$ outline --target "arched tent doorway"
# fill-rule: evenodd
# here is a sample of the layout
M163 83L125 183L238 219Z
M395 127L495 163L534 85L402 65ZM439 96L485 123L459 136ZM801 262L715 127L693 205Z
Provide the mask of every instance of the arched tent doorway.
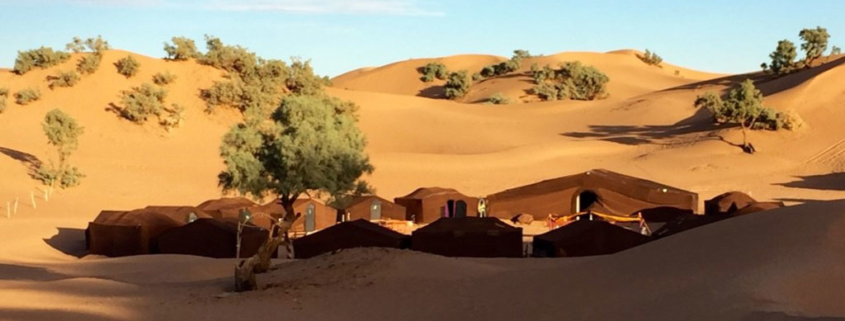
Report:
M305 232L307 233L312 232L317 229L316 228L316 208L314 204L308 204L307 209L306 207L305 222Z
M467 217L467 204L466 202L462 200L458 200L455 204L455 207L454 216L452 217L461 218Z
M370 209L370 220L372 221L377 220L381 220L382 216L382 204L380 200L376 199L374 199L371 204Z
M577 194L574 200L573 204L573 208L575 211L575 213L581 213L586 212L586 210L598 200L598 195L594 192L589 190L585 190Z

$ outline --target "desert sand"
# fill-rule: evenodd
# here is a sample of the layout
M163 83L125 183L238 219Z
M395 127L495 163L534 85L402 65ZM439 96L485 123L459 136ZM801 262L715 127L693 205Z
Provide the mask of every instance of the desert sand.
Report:
M721 75L691 70L666 63L660 68L643 64L630 49L606 53L566 53L534 58L540 65L577 59L597 67L610 76L609 99L589 102L568 101L536 102L525 94L527 75L510 76L478 82L467 97L457 102L433 99L442 83L423 83L414 69L436 59L451 68L474 71L505 57L474 55L404 61L382 67L359 69L335 78L328 94L360 104L360 126L370 141L367 150L377 170L368 179L385 199L403 195L421 186L453 187L468 195L478 196L541 180L600 167L698 192L703 200L728 190L740 190L760 200L780 200L799 205L724 221L610 256L574 259L451 259L406 251L354 250L306 261L278 261L278 269L258 280L271 288L250 294L230 295L233 261L169 255L119 258L84 257L84 227L103 209L134 209L148 205L193 205L221 195L215 177L223 166L217 152L222 134L241 117L229 109L206 115L199 91L224 76L220 71L191 62L173 62L116 50L106 52L100 69L72 88L47 89L45 78L59 70L73 70L76 57L61 65L20 76L0 70L0 85L14 92L25 87L41 88L42 100L23 107L10 102L0 121L0 320L136 320L223 319L404 320L528 319L545 320L801 320L813 317L845 318L842 230L845 226L845 201L845 183L843 179L845 144L845 58L836 57L826 64L775 80L761 74ZM798 112L806 126L791 132L752 132L749 136L759 152L750 156L731 144L742 140L738 129L713 126L707 112L693 108L694 97L708 90L724 90L746 78L756 79L770 107ZM86 128L71 162L87 175L80 187L56 191L48 203L43 200L43 187L27 175L34 164L56 158L39 127L45 112L60 107ZM166 101L187 106L186 122L171 133L152 125L136 126L107 110L112 103L119 104L121 91L150 81L153 74L166 71L177 75ZM140 74L128 79L118 74L111 63L130 53L141 62ZM478 104L497 91L518 100L515 105ZM7 203L19 199L18 213L5 219ZM37 209L30 204L31 194L36 196Z

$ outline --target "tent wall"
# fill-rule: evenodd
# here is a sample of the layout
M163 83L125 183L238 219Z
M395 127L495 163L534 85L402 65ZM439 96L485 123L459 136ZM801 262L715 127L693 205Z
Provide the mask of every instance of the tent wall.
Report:
M86 243L89 245L89 254L103 255L113 257L147 254L151 253L148 240L144 236L141 226L127 226L107 225L91 222L86 232L87 238Z
M493 218L483 218L469 217L464 219L454 218L443 218L427 226L417 230L412 233L411 247L413 250L451 257L523 257L522 236L522 229L509 226ZM473 220L496 220L499 224L474 224Z
M406 209L402 206L379 197L372 196L368 196L356 201L351 205L345 211L349 216L349 221L360 219L370 220L371 212L371 207L374 200L379 200L381 203L381 213L382 219L401 220L406 220ZM339 210L338 213L343 213L344 210Z
M237 250L237 225L212 219L200 219L190 224L163 232L157 239L161 254L177 254L192 255L216 258L234 258ZM249 257L255 254L260 246L267 240L268 231L254 226L246 226L242 229L240 258Z
M313 234L293 240L294 252L296 258L308 258L342 249L362 247L382 247L402 249L410 247L410 237L377 225L364 220L358 220L341 223L330 227Z

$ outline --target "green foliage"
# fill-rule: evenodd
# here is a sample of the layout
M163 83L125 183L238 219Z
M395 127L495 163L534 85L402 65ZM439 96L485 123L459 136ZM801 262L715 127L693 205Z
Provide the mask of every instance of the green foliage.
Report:
M810 67L811 63L816 59L822 56L827 49L828 45L828 41L830 36L825 28L818 27L814 29L804 29L800 31L799 36L804 42L802 43L801 47L805 54L804 64L806 67Z
M167 71L163 73L156 73L153 77L153 82L157 85L162 86L170 84L175 81L176 77L177 76L172 74L168 71Z
M258 198L272 195L280 198L283 203L291 204L300 195L309 191L326 192L332 195L340 195L358 188L360 177L366 173L371 173L373 169L364 153L366 142L364 135L358 128L353 105L332 98L313 96L288 96L283 99L281 105L274 111L270 120L258 123L242 123L235 126L224 136L221 145L221 153L226 169L218 175L220 186L226 191L232 190Z
M771 59L771 63L767 65L766 63L760 64L763 70L769 73L777 75L786 75L800 68L800 64L795 62L797 55L796 47L790 40L780 40L777 47L769 56Z
M650 51L651 50L646 49L644 55L638 57L643 61L643 62L649 65L657 66L661 66L662 61L663 61L662 57L661 57L655 53Z
M97 54L89 54L82 57L77 65L77 69L79 73L84 75L87 74L92 74L98 69L101 62L101 55Z
M55 182L58 182L60 187L65 188L78 185L84 176L76 167L71 167L67 165L67 161L73 151L78 148L78 139L80 135L84 133L84 128L80 126L71 116L58 109L54 109L47 113L42 124L42 128L48 141L48 143L56 148L59 160L58 168L52 165L47 166L43 165L36 170L35 176L47 185L51 185Z
M484 79L484 77L479 73L473 73L471 79L474 81L478 81Z
M198 51L194 40L184 37L172 37L172 44L164 42L164 49L167 54L167 59L177 61L181 61L201 57L201 55Z
M4 87L0 87L0 96L4 97L8 97L10 92L10 90L8 88Z
M149 83L145 83L139 87L134 87L130 90L123 92L122 103L123 107L119 111L120 116L139 124L143 124L152 116L160 117L164 109L164 101L167 95L167 90L157 87Z
M128 56L119 60L115 63L118 73L125 76L127 79L137 74L140 64L133 56L129 55Z
M435 79L445 80L449 73L448 69L441 63L435 62L431 62L422 67L418 68L418 72L422 75L420 79L424 82L431 82Z
M36 67L44 69L57 65L69 59L70 55L66 52L60 51L54 51L52 48L43 46L38 49L23 51L18 51L18 56L15 62L14 70L17 74L22 75Z
M482 77L487 78L499 76L514 72L520 68L520 63L519 59L516 60L513 59L496 64L485 66L479 73Z
M15 94L16 103L20 105L26 105L32 102L39 100L41 96L40 90L31 88L22 89Z
M753 81L747 79L741 83L739 87L731 90L725 99L712 92L706 92L703 96L699 96L694 103L697 108L706 108L712 112L715 123L738 124L743 129L743 146L748 147L746 130L773 130L786 129L790 130L800 126L801 122L797 115L790 113L780 113L770 108L763 106L763 95L754 85Z
M105 51L110 49L109 43L103 39L98 34L97 38L88 38L84 41L78 37L74 37L72 41L66 45L66 50L71 51L77 53L88 51L100 55Z
M451 72L447 78L447 81L444 87L445 89L445 96L450 99L456 99L464 96L469 90L471 82L467 75L467 70L462 70L458 72Z
M839 55L843 52L841 52L841 48L837 46L832 46L831 51L831 55Z
M1 114L6 110L7 104L6 102L7 98L8 97L2 96L0 96L0 114Z
M285 82L286 88L290 93L297 95L315 95L321 93L323 84L330 84L330 80L321 78L315 74L309 60L302 60L298 58L292 58L289 70L284 70L284 62L277 60L272 60L259 63L258 68L259 83L263 80L269 80L273 81L288 76Z
M578 100L591 100L607 98L606 85L609 81L609 78L599 70L591 66L586 66L577 61L560 64L560 69L553 69L547 65L543 69L535 68L532 76L537 84L532 92L544 100L561 100L565 99Z
M256 55L245 48L237 46L224 45L220 39L216 37L206 35L207 53L198 60L200 63L230 72L242 75L249 72L251 68L257 64L258 59Z
M515 61L520 62L525 59L532 58L532 55L526 50L525 50L518 49L513 51L513 55L511 59L511 60Z
M508 97L505 96L501 93L496 93L489 97L487 101L487 102L491 104L500 105L512 104L512 100Z
M80 78L79 74L75 71L69 71L65 72L61 72L57 75L50 78L50 83L48 88L53 89L56 87L71 87L75 85L75 84L79 82Z

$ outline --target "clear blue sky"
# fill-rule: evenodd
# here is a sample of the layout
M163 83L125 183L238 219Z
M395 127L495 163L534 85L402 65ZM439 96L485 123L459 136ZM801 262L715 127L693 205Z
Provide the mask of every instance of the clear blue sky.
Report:
M669 62L696 69L730 73L757 70L780 39L788 38L797 43L799 29L822 25L832 34L831 45L845 46L845 1L839 0L759 0L680 1L674 0L633 1L625 0L577 1L573 0L544 1L396 0L240 0L0 0L0 66L12 67L18 50L35 48L44 45L61 48L75 36L88 37L100 34L114 47L157 57L163 56L162 44L174 35L193 37L203 49L203 34L217 35L226 43L243 45L266 58L311 58L317 73L333 76L358 67L375 66L410 58L433 57L465 53L485 53L509 56L513 49L526 49L535 54L549 54L565 51L606 51L625 48L654 50Z

